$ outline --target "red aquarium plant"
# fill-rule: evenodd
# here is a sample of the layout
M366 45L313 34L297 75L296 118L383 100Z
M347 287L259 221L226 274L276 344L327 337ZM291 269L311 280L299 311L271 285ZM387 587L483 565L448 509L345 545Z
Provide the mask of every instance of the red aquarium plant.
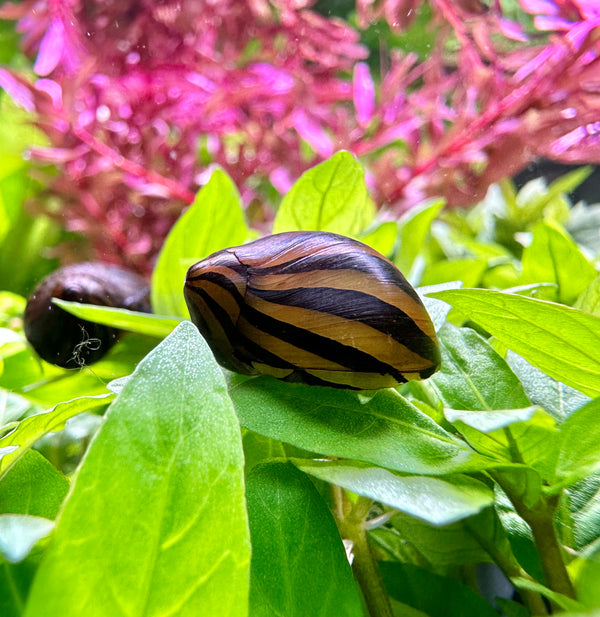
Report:
M360 157L366 168L375 201L394 216L430 195L442 195L450 205L470 205L482 197L490 183L515 173L539 155L568 162L599 162L600 11L596 2L580 0L520 0L521 13L504 15L499 2L429 0L432 47L426 57L381 47L379 75L369 67L369 48L360 42L360 33L345 21L317 13L311 0L123 2L68 0L41 0L2 5L0 17L17 20L24 50L33 60L34 79L7 69L0 70L0 85L21 105L36 114L38 126L48 135L51 147L31 149L32 158L56 164L60 172L49 181L49 189L60 196L67 228L85 232L100 256L148 271L167 231L216 163L234 178L246 202L260 205L254 224L267 226L273 204L271 185L281 193L307 168L344 147ZM358 28L386 19L392 30L403 32L426 3L416 0L356 0Z

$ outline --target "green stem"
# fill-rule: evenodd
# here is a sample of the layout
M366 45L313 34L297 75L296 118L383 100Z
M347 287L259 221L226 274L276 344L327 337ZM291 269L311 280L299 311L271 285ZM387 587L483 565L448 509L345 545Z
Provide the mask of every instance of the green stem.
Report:
M467 521L467 526L471 534L491 557L494 562L500 569L507 579L516 578L524 578L533 580L518 564L514 559L500 551L496 545L478 532L477 528ZM524 589L520 589L519 592L525 606L532 615L543 616L548 614L545 603L540 595L536 592Z
M362 497L350 508L346 493L334 486L333 494L335 503L334 510L342 538L351 540L353 544L353 557L352 569L363 594L370 617L393 617L393 615L388 596L380 576L377 565L370 548L365 527L365 520L372 504L372 500Z
M531 528L533 539L539 554L547 586L554 591L574 599L576 594L567 570L562 549L554 525L554 518L559 499L558 495L546 497L542 495L538 502L531 508L527 507L501 478L495 477L521 517Z

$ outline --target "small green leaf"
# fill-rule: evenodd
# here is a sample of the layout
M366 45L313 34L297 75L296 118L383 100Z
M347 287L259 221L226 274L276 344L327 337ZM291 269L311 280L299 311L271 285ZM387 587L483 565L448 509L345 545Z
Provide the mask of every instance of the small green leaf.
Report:
M486 340L471 328L458 328L448 323L440 329L439 340L442 357L441 369L427 382L434 386L445 406L454 409L473 410L516 409L526 407L530 404L520 383L503 358L494 351ZM440 297L439 292L428 295ZM453 292L441 292L441 297L445 298L444 294Z
M489 461L478 456L460 440L443 430L440 426L393 390L379 391L367 400L360 393L300 384L288 384L266 376L246 380L230 388L230 393L241 423L244 427L273 439L280 440L306 450L332 456L359 460L406 473L439 475L486 468Z
M444 200L438 198L425 203L415 208L411 208L407 213L402 216L399 222L399 246L394 261L395 265L408 277L412 280L412 271L413 265L417 256L422 250L433 221L444 205Z
M364 169L351 153L344 151L340 151L324 162L305 172L293 186L281 203L273 224L273 233L288 231L327 231L349 236L356 236L372 222L375 214L374 204L368 194L364 179Z
M51 519L56 517L60 506L68 490L69 482L53 465L38 452L30 449L14 466L0 482L0 513L26 514Z
M573 413L567 418L560 428L559 452L556 467L556 490L574 483L595 472L600 469L600 449L598 445L600 441L600 398L596 398Z
M557 284L557 288L549 288L552 293L547 299L557 301L564 304L571 305L583 291L597 276L594 266L590 263L564 229L556 223L548 221L537 223L533 231L533 242L524 249L522 258L523 270L521 278L521 284L545 282Z
M68 312L82 319L120 329L155 337L164 338L180 323L181 319L165 317L151 314L133 311L121 308L107 307L66 301L54 298L53 302Z
M56 405L53 409L25 418L9 433L0 438L0 478L4 475L28 450L36 441L49 432L59 430L63 427L66 420L82 412L108 404L113 397L110 393L96 396L79 398Z
M530 579L519 577L512 577L510 580L517 588L535 592L540 594L566 611L578 611L585 608L580 602L552 590L537 582Z
M511 349L552 377L592 397L600 395L600 357L597 352L600 341L600 318L566 306L531 298L496 291L479 289L463 289L439 292L431 295L447 302L472 319L488 331L507 347Z
M363 617L361 601L336 525L327 506L310 480L290 463L270 463L257 465L247 478L247 497L252 545L250 611L251 617L340 617Z
M244 500L243 459L240 434L221 370L195 327L185 321L141 362L107 413L106 420L89 449L61 513L53 539L33 583L25 615L33 617L52 615L93 617L111 615L243 616L247 614L249 555L249 538Z
M176 222L165 241L152 276L151 300L154 312L161 315L187 317L188 312L183 295L183 288L186 272L191 262L200 260L221 249L241 244L246 240L248 233L239 195L235 185L226 173L220 169L215 169L208 183L199 191L193 204Z
M45 518L36 516L17 514L0 514L0 555L10 563L16 563L21 561L28 555L35 544L40 540L50 534L54 527L54 522Z
M436 526L444 526L475 514L493 503L493 491L483 483L464 475L453 475L442 478L436 478L421 476L405 476L396 474L381 468L369 466L347 461L309 461L301 460L292 460L301 470L322 480L342 487L360 495L368 497Z

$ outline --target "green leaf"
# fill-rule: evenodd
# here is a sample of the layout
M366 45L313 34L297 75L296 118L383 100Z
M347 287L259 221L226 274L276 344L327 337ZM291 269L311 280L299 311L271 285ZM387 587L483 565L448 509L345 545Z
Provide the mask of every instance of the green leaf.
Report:
M390 257L397 239L398 231L398 224L394 221L387 221L378 225L375 229L367 230L366 234L360 236L359 240L377 251L386 257Z
M30 450L19 460L0 482L0 512L4 513L25 514L52 519L56 517L60 506L68 490L69 482L53 465L38 452L34 450Z
M188 312L183 295L183 288L186 272L191 264L221 249L241 244L246 240L248 233L238 191L234 184L227 174L220 169L215 169L209 181L198 193L193 204L176 222L165 241L152 276L152 284L151 297L153 310L156 314L183 317L188 317Z
M445 410L446 419L453 423L476 451L499 460L528 465L534 469L545 479L552 479L558 453L559 435L552 418L538 407L529 407L524 409L485 411L474 412L459 410Z
M444 526L475 514L493 503L493 492L489 487L479 481L464 475L453 475L442 478L436 478L421 476L406 476L395 474L384 469L348 461L320 461L292 460L299 469L322 480L342 487L360 495L368 497L436 526Z
M441 328L438 338L442 357L441 369L427 382L435 387L445 406L454 409L475 410L514 409L528 407L530 403L520 383L503 358L494 351L486 340L471 328L458 328L448 323ZM441 292L441 297L445 299L444 295L452 292ZM440 292L428 295L440 297Z
M25 613L27 617L54 615L91 617L109 615L246 616L248 592L249 538L244 502L243 461L240 435L222 373L194 325L184 322L140 363L107 414L105 423L91 445L60 516L53 539L35 578Z
M407 213L403 215L399 221L399 246L394 261L395 265L413 281L413 274L412 269L416 258L422 250L430 230L432 222L443 207L445 203L443 199L438 198L427 202L418 207L410 209Z
M339 533L329 509L310 480L290 463L269 463L259 465L252 470L247 479L247 497L252 545L250 611L251 617L314 617L363 617L361 599L352 574Z
M451 281L461 281L464 287L473 287L480 284L484 273L488 267L487 260L479 259L458 259L456 260L441 261L430 265L424 271L423 276L420 282L421 285L434 285Z
M359 460L406 473L440 475L485 468L489 461L478 456L460 440L446 432L430 418L393 390L379 391L369 398L354 392L300 384L289 384L264 376L245 381L230 388L230 394L243 427L274 439L280 440L306 450L332 456Z
M288 231L327 231L349 236L356 236L372 222L375 214L375 209L372 201L368 194L364 179L364 169L351 153L344 151L340 151L327 160L304 173L293 186L281 203L273 224L273 233Z
M54 527L54 522L45 518L36 516L17 514L0 514L0 555L10 563L16 563L23 560L28 555L35 544L40 540L50 534Z
M112 399L114 395L105 394L89 397L83 397L62 403L47 411L33 415L23 420L9 433L0 438L0 478L4 475L29 449L36 441L49 432L59 430L63 427L66 420L82 412L105 405Z
M569 510L573 523L574 548L581 552L587 552L589 546L594 544L600 536L600 472L586 477L581 481L567 489Z
M505 356L509 365L521 382L528 397L533 404L541 407L559 422L561 422L574 411L590 401L589 397L551 377L532 365L519 355L509 350Z
M523 284L545 282L557 284L557 288L549 288L552 293L547 299L557 301L564 304L571 305L583 291L597 276L596 270L583 254L575 243L564 229L556 223L548 221L537 223L534 229L532 243L524 249L522 259L523 270L520 282Z
M180 323L181 319L165 317L141 312L131 311L127 309L77 303L54 298L53 302L68 312L82 319L120 329L155 337L164 338Z
M552 590L537 582L530 579L518 577L512 577L510 580L517 588L535 592L540 594L566 611L576 611L584 609L583 605L575 600Z
M22 617L24 607L30 586L39 562L39 556L38 552L34 550L25 560L14 564L4 561L0 565L0 614L4 617Z
M600 357L597 352L600 341L600 318L569 307L536 299L489 290L477 289L451 290L430 294L447 302L482 326L508 348L514 351L552 377L592 397L600 395Z
M598 445L600 441L600 398L597 398L570 415L560 428L559 452L556 467L556 485L552 490L558 490L562 487L572 484L600 469L600 449Z
M591 314L600 317L600 277L597 277L586 287L577 299L574 305L574 307Z
M422 568L409 564L386 562L381 562L380 569L386 587L393 598L425 613L430 617L452 617L460 615L460 617L498 617L498 614L487 601L466 585L452 578L440 576Z
M391 520L394 529L406 543L418 551L426 563L439 567L489 562L491 558L485 547L491 546L514 562L509 543L501 523L493 508L486 508L477 515L440 528L428 524L416 518L401 513L394 516ZM380 530L374 530L370 533L376 537L386 535Z

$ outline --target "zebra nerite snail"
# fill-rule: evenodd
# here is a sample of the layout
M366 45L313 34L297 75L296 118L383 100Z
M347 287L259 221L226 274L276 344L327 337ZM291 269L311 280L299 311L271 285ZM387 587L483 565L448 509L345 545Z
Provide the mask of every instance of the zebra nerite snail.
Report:
M75 368L98 361L117 341L121 333L118 329L79 319L52 303L52 298L111 307L117 307L146 312L151 312L148 283L141 276L117 266L98 262L85 262L60 268L41 281L31 295L27 303L24 316L24 329L26 337L41 358L49 362L65 368Z
M192 320L209 343L217 360L225 368L245 374L268 374L285 380L352 389L381 389L414 379L426 379L439 368L440 356L435 331L429 316L415 291L392 263L374 250L355 240L326 232L289 232L266 237L244 245L219 251L192 266L188 271L184 291L185 298Z

